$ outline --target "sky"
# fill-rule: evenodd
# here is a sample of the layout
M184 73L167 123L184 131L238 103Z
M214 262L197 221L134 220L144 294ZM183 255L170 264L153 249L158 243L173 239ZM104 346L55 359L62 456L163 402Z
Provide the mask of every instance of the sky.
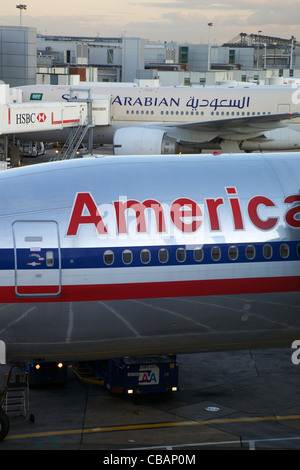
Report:
M143 38L152 41L171 41L193 43L207 43L209 34L208 23L213 23L211 30L211 43L221 45L243 32L249 34L261 31L263 35L277 36L288 39L293 35L300 42L300 15L299 0L214 0L210 4L208 0L113 0L25 0L21 3L27 5L27 10L22 12L22 26L36 27L38 33L52 35L116 37L126 36ZM0 25L18 26L20 22L20 10L15 7L19 4L16 0L0 0L1 10Z

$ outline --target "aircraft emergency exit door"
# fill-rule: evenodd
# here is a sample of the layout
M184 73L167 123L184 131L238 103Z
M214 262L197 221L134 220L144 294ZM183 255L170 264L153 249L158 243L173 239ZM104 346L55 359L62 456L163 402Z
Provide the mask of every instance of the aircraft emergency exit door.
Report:
M54 221L15 221L12 227L13 231L15 262L15 291L18 296L56 296L60 294L61 288L61 263L58 224Z

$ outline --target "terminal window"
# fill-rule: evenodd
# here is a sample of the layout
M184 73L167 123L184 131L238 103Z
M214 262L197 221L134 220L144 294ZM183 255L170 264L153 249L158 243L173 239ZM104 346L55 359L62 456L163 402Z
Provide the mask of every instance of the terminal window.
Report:
M188 62L188 46L182 46L180 47L179 48L179 62L182 64L187 64Z
M108 49L107 52L107 63L109 64L113 64L113 54L114 50L112 49Z

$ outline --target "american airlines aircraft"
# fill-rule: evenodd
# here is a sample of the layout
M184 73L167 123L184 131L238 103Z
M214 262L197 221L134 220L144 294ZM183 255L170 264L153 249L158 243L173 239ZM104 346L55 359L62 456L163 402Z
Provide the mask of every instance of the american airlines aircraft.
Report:
M89 360L129 356L287 346L300 337L300 153L283 154L154 156L111 156L53 162L0 172L0 250L0 342L5 348L7 362L43 360L49 362L59 360Z
M286 346L298 344L300 336L300 153L236 155L115 156L68 160L18 168L0 172L0 362L30 362L81 361L120 357ZM0 405L0 440L4 439L9 429L9 419Z
M113 144L115 155L198 153L205 149L220 149L224 152L286 150L300 149L299 115L300 101L299 88L286 86L224 87L166 87L144 88L136 86L124 87L110 85L106 87L89 84L80 84L73 93L71 86L36 85L23 87L23 102L67 101L71 98L79 98L90 88L92 96L106 95L108 121L103 125L96 125L93 131L94 144ZM30 139L49 141L65 141L68 135L67 130L44 133L31 134ZM95 103L93 111L97 113L100 108ZM29 138L25 135L19 137L24 140Z

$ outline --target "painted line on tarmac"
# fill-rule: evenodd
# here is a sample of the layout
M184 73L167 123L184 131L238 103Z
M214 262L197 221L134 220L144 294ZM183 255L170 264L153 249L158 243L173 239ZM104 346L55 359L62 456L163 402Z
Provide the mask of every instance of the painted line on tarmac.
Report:
M156 423L150 423L130 425L96 427L85 429L79 429L69 430L37 432L33 433L8 435L4 440L13 440L29 438L53 436L84 434L99 433L132 431L136 430L178 427L218 424L241 423L250 423L271 421L300 420L300 415L285 415L281 416L270 416L254 417L232 418L219 418L213 419L172 422Z

